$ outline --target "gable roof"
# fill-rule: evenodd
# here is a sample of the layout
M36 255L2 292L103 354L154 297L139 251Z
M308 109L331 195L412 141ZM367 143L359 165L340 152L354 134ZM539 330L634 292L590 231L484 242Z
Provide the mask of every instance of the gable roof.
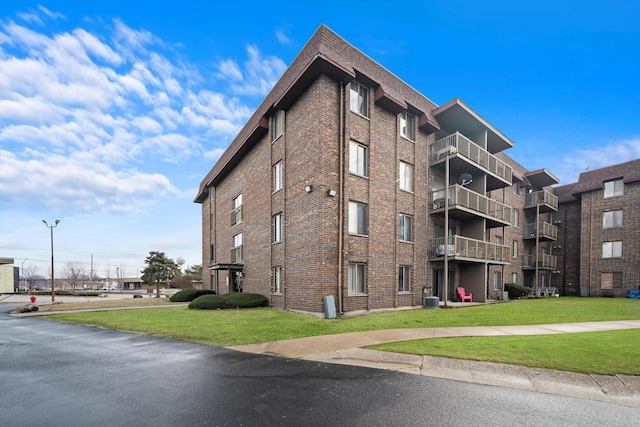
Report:
M625 184L633 182L640 181L640 159L636 159L631 161L581 173L577 182L574 186L572 192L574 195L603 188L603 182L618 179L622 179Z

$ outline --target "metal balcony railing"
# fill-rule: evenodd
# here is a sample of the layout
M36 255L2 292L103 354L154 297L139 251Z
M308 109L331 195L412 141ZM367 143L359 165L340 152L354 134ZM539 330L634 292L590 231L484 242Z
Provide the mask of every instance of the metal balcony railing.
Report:
M558 207L558 197L546 190L541 190L535 192L529 193L525 195L525 199L524 208L534 208L539 205L544 205L549 207L557 211Z
M501 222L511 224L512 208L487 197L470 190L460 185L456 184L449 187L448 196L449 207L463 207L476 212L483 214ZM445 189L433 191L431 195L431 200L433 209L440 209L445 207Z
M446 250L448 255L454 259L459 258L476 259L480 261L494 261L503 263L509 263L510 259L510 247L488 242L455 235L448 238L448 243L445 248L445 239L444 237L431 240L431 253L432 257L444 257Z
M555 226L547 222L540 222L538 231L536 234L536 226L534 223L530 224L525 224L524 229L524 238L527 239L536 237L549 239L556 240L557 238L558 228Z
M448 136L435 142L431 146L431 158L432 162L442 159L448 154L459 154L468 160L482 167L491 173L511 183L512 179L512 168L505 163L460 133L456 132Z
M540 254L538 258L538 268L557 270L557 257L553 255L544 254ZM535 255L526 255L523 257L522 266L524 268L535 268L536 264L536 259Z

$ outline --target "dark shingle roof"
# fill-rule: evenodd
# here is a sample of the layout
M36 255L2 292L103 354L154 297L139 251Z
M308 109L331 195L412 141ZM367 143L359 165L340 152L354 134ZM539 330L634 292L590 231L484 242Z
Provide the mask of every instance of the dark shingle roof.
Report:
M572 194L578 194L603 188L603 182L621 178L625 184L633 182L640 181L640 159L636 159L631 161L581 173L577 183L573 186Z

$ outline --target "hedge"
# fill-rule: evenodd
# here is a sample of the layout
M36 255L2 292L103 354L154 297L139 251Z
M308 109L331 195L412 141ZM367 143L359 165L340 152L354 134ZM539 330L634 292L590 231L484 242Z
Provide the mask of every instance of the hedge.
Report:
M509 294L509 299L516 299L524 296L528 296L531 293L532 289L528 287L513 283L505 283L504 288Z
M215 295L204 295L195 299L189 304L189 308L196 309L219 309L240 308L267 307L269 304L269 300L261 294L245 293L229 293L221 296Z
M207 295L211 294L215 295L215 291L211 290L195 289L186 289L179 291L170 297L170 301L175 302L190 302L199 297L203 295Z

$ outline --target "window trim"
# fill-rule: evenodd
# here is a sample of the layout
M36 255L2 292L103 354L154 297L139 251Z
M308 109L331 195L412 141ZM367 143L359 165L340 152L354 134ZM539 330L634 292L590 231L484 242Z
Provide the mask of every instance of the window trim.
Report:
M352 262L348 264L348 295L366 295L367 286L366 279L366 263L356 262ZM353 277L354 272L357 276Z
M399 113L398 117L400 130L400 136L410 141L415 142L415 125L414 127L415 120L415 116L406 111L402 111L404 112Z
M349 105L350 111L355 113L365 118L369 118L368 97L369 99L369 88L365 86L354 80L351 81L349 86L350 90L350 96ZM353 96L356 94L356 97Z
M400 161L399 164L398 175L398 179L399 189L406 192L413 193L414 191L413 177L414 175L413 165L403 161ZM408 182L410 189L405 188Z
M413 216L411 215L400 213L399 216L398 233L398 237L399 241L409 243L413 243ZM409 237L407 240L407 228L408 230Z

